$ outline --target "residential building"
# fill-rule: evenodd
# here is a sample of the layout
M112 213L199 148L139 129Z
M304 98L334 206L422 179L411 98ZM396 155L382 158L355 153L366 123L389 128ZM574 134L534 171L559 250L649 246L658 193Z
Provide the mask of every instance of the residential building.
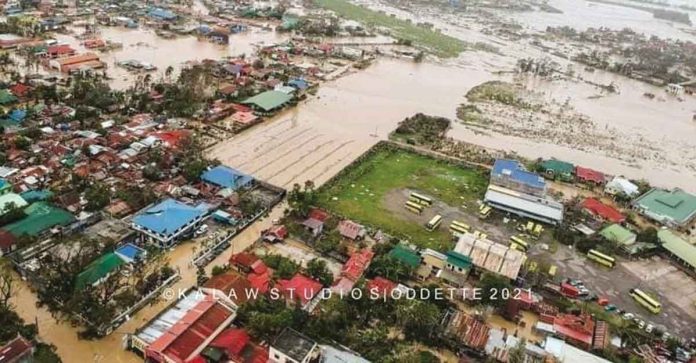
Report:
M470 271L473 266L471 258L454 251L448 251L446 254L446 264L444 269L440 270L437 276L449 284L456 287L463 287Z
M606 204L605 204L598 200L593 198L586 198L581 204L582 208L587 212L601 219L602 220L614 223L621 223L625 222L626 217L618 210L615 208Z
M687 241L680 237L675 233L667 229L662 229L658 231L658 239L662 244L662 248L673 258L677 261L687 270L693 273L696 273L696 246L687 242Z
M489 357L493 357L496 361L503 362L507 362L510 350L516 348L520 341L520 339L512 335L507 333L507 331L498 329L491 329L489 333L488 340L485 347L485 352ZM544 349L530 342L525 342L524 357L522 361L526 363L544 363L548 354Z
M141 240L158 245L163 248L171 247L180 240L189 236L205 217L209 210L209 206L202 203L195 207L178 201L174 199L167 199L137 214L132 220L131 227L135 230L141 233Z
M585 168L580 166L575 166L575 174L578 180L585 183L589 184L600 185L604 184L606 181L606 177L603 173L589 168Z
M420 252L422 259L420 266L416 269L415 273L419 280L425 280L430 277L434 277L438 275L441 270L445 268L447 257L446 255L437 251L430 249L425 249Z
M564 208L563 204L549 198L518 192L514 190L494 185L489 185L488 189L483 200L492 207L498 209L523 217L555 225L560 224L563 220Z
M359 240L364 238L366 234L366 229L361 225L357 223L350 220L342 220L338 226L339 233L344 237L354 241Z
M212 294L220 294L226 297L238 307L250 300L255 300L261 293L257 291L254 291L248 279L235 272L226 272L221 274L212 276L210 279L205 282L201 288L202 291Z
M555 159L544 160L540 165L540 168L543 172L545 176L551 179L558 179L564 181L572 181L574 177L575 166L573 164Z
M679 228L689 232L694 231L696 218L696 196L688 193L680 189L676 189L669 191L661 189L652 189L634 201L633 205L635 209L645 216L651 219L670 227Z
M519 161L515 160L497 159L494 164L491 172L490 183L502 187L520 192L537 196L546 196L547 188L544 178L535 173L526 170L524 166Z
M237 190L250 188L253 184L254 178L235 169L222 165L218 165L206 171L201 175L201 179L205 182L222 188L228 188L235 191Z
M244 328L228 328L218 335L200 354L197 358L186 363L228 362L233 363L267 363L269 356L269 350L251 341L251 337Z
M33 344L22 336L18 335L17 337L11 340L6 344L0 348L0 362L5 363L28 363L33 362L33 353L34 351Z
M4 195L11 192L13 187L12 188L12 184L7 181L3 179L0 179L0 195Z
M636 241L636 234L618 224L611 224L600 231L600 235L606 239L610 241L618 244L622 246L626 246L634 244Z
M392 292L398 285L394 282L379 276L367 281L366 286L367 291L372 297L377 296L383 296L388 297Z
M627 179L622 177L617 176L607 183L605 187L605 192L610 195L624 195L630 198L636 196L639 192L639 187Z
M290 328L286 328L279 334L271 345L269 351L269 363L308 363L319 355L319 348L316 342L302 334Z
M165 9L159 8L152 8L147 12L147 16L155 20L162 21L173 21L177 19L177 15L171 11Z
M129 335L129 347L144 354L146 360L161 363L180 363L189 362L195 358L229 326L236 316L236 308L221 296L209 294L199 290L192 290L138 330L135 334Z
M311 302L322 290L322 284L308 277L298 273L288 280L278 280L276 287L281 295L284 296L288 305L293 306L298 303L304 309L309 308Z
M0 229L0 257L8 254L14 252L17 248L17 238L9 232Z
M242 104L249 105L253 108L256 113L262 115L268 115L281 109L291 101L293 96L289 94L273 90L269 90L256 95L243 101Z
M416 251L409 248L400 244L395 246L388 254L392 258L411 268L415 270L420 266L421 260L421 256Z
M585 350L589 350L593 343L593 337L595 325L595 321L591 315L583 313L579 315L567 314L560 314L555 317L553 323L553 327L555 334L568 342Z
M89 68L94 69L101 68L105 65L96 54L92 53L83 54L53 59L49 61L49 67L65 73L70 73L71 71L83 68Z
M461 342L465 346L474 350L483 351L486 347L489 337L490 327L485 323L484 319L471 315L461 311L457 310L450 317L450 319L446 328L447 333L453 336Z

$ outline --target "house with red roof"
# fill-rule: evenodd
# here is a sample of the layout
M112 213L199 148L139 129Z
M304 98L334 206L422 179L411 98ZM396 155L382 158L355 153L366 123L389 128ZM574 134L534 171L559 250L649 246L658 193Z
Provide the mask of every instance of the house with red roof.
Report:
M8 88L13 95L21 99L22 98L26 97L31 90L31 87L25 84L21 83L16 83Z
M263 240L271 243L280 242L284 240L288 236L288 232L287 228L283 225L274 225L268 229L263 232Z
M60 45L54 45L48 47L46 53L49 58L52 59L64 57L73 56L76 54L76 50L71 47L72 46L65 44Z
M357 223L350 220L342 220L338 226L339 233L344 237L353 240L359 240L364 238L366 233L366 229L361 225Z
M382 296L390 296L393 290L397 288L397 284L385 278L379 276L371 280L368 280L366 284L366 288L369 295L367 296L374 297L375 295Z
M615 223L621 223L625 222L626 218L620 211L613 207L609 205L605 204L598 200L593 198L586 198L581 204L583 210L606 221L609 221Z
M209 359L200 362L217 361L223 361L237 363L267 363L269 356L269 349L261 346L253 342L250 336L245 329L237 328L228 328L213 340L208 347L200 355Z
M311 232L313 236L317 236L322 233L325 220L328 219L328 213L324 211L317 208L314 208L309 211L308 218L302 223L306 228L307 230Z
M0 362L5 363L14 363L31 362L33 354L33 347L32 343L23 337L19 335L10 341L4 346L0 347Z
M240 252L242 253L234 254L230 259L230 266L237 271L246 274L246 277L250 284L252 289L260 294L265 294L270 290L273 270L267 267L264 262L252 253Z
M276 286L280 294L285 297L286 301L289 305L293 305L298 302L302 308L307 307L312 300L322 291L322 284L319 282L308 277L298 273L289 280L279 280Z
M212 294L224 296L230 299L234 304L238 306L245 303L250 300L254 300L258 297L258 293L255 292L249 280L235 272L228 272L213 276L205 282L201 289Z
M598 185L602 185L606 182L606 178L604 174L598 171L588 168L581 167L576 165L575 170L576 177L582 182L586 183L590 183Z
M581 315L565 314L560 314L555 317L553 323L553 327L556 334L571 344L579 347L585 350L589 350L593 343L593 338L595 323L591 315L582 313Z
M16 237L10 233L4 230L0 230L0 257L4 255L8 254L12 252L16 249L16 245L17 241Z
M371 261L374 256L374 252L369 249L364 249L360 251L353 253L349 259L344 265L341 272L342 276L347 278L354 282L356 282L363 274L367 269Z

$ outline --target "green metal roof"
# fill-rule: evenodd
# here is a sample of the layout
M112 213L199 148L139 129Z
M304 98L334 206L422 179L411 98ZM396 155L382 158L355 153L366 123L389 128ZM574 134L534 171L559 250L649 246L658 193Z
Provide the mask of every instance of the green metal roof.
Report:
M635 234L629 230L618 224L613 224L601 230L600 235L608 240L619 243L624 243L628 242L632 243L635 242Z
M24 209L28 217L3 227L3 229L18 237L24 234L35 236L39 235L44 231L55 226L60 225L64 226L69 224L75 219L73 215L62 209L53 206L45 202L37 202Z
M242 102L244 104L249 104L257 107L265 111L271 111L280 107L291 100L292 96L288 94L278 91L266 91L247 99Z
M84 271L79 274L76 279L76 288L80 289L93 284L110 274L122 265L125 262L114 253L107 253L91 263L86 267Z
M669 191L661 189L652 189L635 201L635 205L639 207L644 214L651 218L664 223L674 223L680 226L686 224L696 216L696 197L679 189Z
M1 91L0 89L0 104L4 105L12 103L17 101L17 97L12 94L7 90L6 89L2 89Z
M446 253L447 259L447 263L452 265L466 270L470 269L472 265L472 261L470 257L464 255L454 251L450 251Z
M559 174L572 174L574 171L574 165L570 163L554 159L550 159L542 162L541 165L543 169L552 171Z
M662 243L662 247L688 264L693 268L696 269L696 246L689 243L671 231L666 229L658 230L658 238Z
M389 252L389 256L411 267L415 268L419 266L421 261L420 255L415 251L405 247L401 245L397 245L396 247Z

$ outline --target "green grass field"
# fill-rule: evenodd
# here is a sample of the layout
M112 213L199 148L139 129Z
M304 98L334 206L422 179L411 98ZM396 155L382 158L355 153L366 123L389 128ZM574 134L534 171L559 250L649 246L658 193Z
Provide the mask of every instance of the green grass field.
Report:
M403 150L382 149L375 152L360 164L351 169L333 184L321 189L320 203L329 210L368 225L378 227L391 234L407 238L413 243L422 247L428 247L444 251L451 246L451 237L444 227L435 232L427 232L422 224L406 220L383 206L384 197L391 191L402 189L411 189L420 191L434 197L451 206L458 206L482 198L487 184L487 177L481 171L448 164L438 160Z
M315 0L320 7L333 11L342 17L360 22L368 25L389 28L395 38L405 40L411 41L414 46L419 46L440 57L455 57L466 49L466 43L460 40L424 27L421 27L401 19L378 12L353 4L345 0Z

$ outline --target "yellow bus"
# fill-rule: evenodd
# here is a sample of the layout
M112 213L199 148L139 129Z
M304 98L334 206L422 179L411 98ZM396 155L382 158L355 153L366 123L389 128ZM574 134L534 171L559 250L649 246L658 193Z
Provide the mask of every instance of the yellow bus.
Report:
M614 267L616 263L615 258L611 257L600 252L592 249L588 251L588 258L592 260L608 267L612 268Z
M638 303L654 314L659 314L661 311L661 304L653 298L641 290L637 289L631 289L629 292L630 296Z
M421 214L424 208L423 206L417 203L411 202L412 201L407 201L405 205L405 208L410 211L417 214Z
M432 205L432 199L429 198L423 195L416 193L411 193L409 199L409 200L420 204L425 206L429 206Z
M479 218L483 219L487 218L490 214L492 209L490 206L484 204L479 211Z
M548 274L550 277L554 277L555 276L557 271L557 267L556 265L552 265L549 269Z
M524 240L518 236L512 236L510 239L511 245L517 245L522 248L522 249L525 253L529 248L529 243Z
M437 229L440 225L442 221L442 216L440 215L435 215L425 226L425 228L429 231L433 231Z
M470 232L471 228L470 226L464 223L455 220L450 224L449 228L451 233L456 234L464 234Z

